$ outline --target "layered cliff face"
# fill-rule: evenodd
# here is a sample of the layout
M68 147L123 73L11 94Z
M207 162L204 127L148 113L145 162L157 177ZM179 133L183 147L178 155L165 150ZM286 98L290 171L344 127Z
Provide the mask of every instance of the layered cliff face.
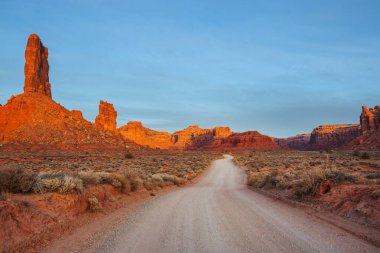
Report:
M247 131L249 132L238 133L234 133L227 137L223 138L219 138L212 141L209 145L205 146L206 149L221 150L234 150L245 149L262 150L266 150L281 149L281 147L275 143L271 137L263 135L256 131Z
M26 60L24 68L25 79L24 88L24 93L32 92L36 92L47 96L50 98L52 97L51 92L51 86L49 82L49 75L48 52L48 48L44 47L39 37L35 34L31 34L28 40L25 52L25 60Z
M216 127L213 129L213 133L214 137L218 138L221 137L227 137L231 135L232 133L229 127Z
M380 106L378 105L373 108L368 109L365 105L362 108L362 112L360 116L361 134L357 137L343 146L343 148L350 149L380 149Z
M223 138L228 136L232 133L228 127L216 127L212 129L205 129L198 127L200 126L193 125L172 134L165 132L155 131L150 129L143 126L141 122L128 122L127 125L120 127L119 131L126 140L130 140L135 142L140 145L145 146L152 148L171 149L182 149L191 148L202 147L211 142L216 138Z
M342 124L340 125L322 125L314 129L313 130L310 137L310 149L318 149L337 148L359 136L360 132L360 125L356 124Z
M50 147L66 149L111 148L125 148L125 141L119 136L99 129L92 123L84 119L81 112L76 110L70 111L57 103L51 99L51 93L49 81L49 66L47 60L47 48L43 47L42 43L37 35L32 34L28 40L26 52L25 79L24 93L16 96L12 96L5 105L0 107L0 144L13 145L11 144L24 145L40 145L46 147ZM107 124L113 125L106 120Z
M142 126L141 122L129 122L128 124L119 128L119 131L126 140L133 141L140 145L152 148L195 150L199 149L212 150L250 149L276 149L280 148L277 144L273 142L272 138L261 134L255 131L242 133L231 133L230 127L217 127L210 129L203 129L196 125L193 125L172 134L165 132L160 132L149 129Z
M371 108L369 109L365 106L362 107L362 112L360 116L360 120L361 130L363 134L363 135L367 134L371 132L379 132L380 130L380 106L378 105L373 108L374 109Z
M101 129L112 132L116 131L117 121L116 123L117 113L115 109L114 110L113 104L111 104L105 101L100 101L99 106L99 113L96 118L95 121L95 125Z
M146 146L152 148L168 149L173 147L173 143L171 141L171 134L164 132L155 131L150 129L143 126L141 122L129 122L123 126L118 129L122 136L126 139L134 142L142 146Z
M197 142L208 141L213 135L212 130L208 129L203 129L196 125L192 125L182 130L176 132L172 134L171 141L176 147L180 148L184 148L193 145Z
M310 142L310 134L298 134L300 135L293 136L286 138L274 138L275 143L284 148L296 149L301 150L307 150Z

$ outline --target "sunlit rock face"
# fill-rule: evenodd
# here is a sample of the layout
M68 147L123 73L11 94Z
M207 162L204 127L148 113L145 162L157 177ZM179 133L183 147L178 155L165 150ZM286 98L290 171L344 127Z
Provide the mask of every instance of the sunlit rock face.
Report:
M84 119L81 111L75 110L71 111L51 99L51 89L48 76L49 66L47 61L48 53L47 49L42 44L38 36L32 33L28 40L25 56L26 60L25 67L25 80L24 93L16 96L12 96L5 105L0 106L0 144L11 145L17 145L23 149L32 145L44 148L51 147L62 149L114 148L125 149L125 141L116 133L111 133L97 127L92 123ZM111 110L107 106L102 112L105 129L116 129L116 112Z
M300 135L293 136L286 138L274 138L274 141L279 145L284 148L294 149L303 150L307 150L309 146L311 134L298 134Z
M335 148L339 147L355 138L355 137L359 136L360 132L360 125L356 124L343 124L339 125L322 125L314 129L310 137L310 143L313 149Z
M47 96L50 98L52 97L51 92L51 86L49 82L49 75L48 52L48 48L44 47L39 37L35 34L31 34L28 40L25 52L25 60L26 60L24 68L25 79L24 86L24 93L36 92Z
M206 146L208 149L219 150L230 150L239 149L244 150L242 149L253 150L266 150L281 149L281 147L275 143L271 137L262 134L256 131L249 131L247 132L237 133L233 133L227 137L223 138L218 138L213 141L210 145Z
M123 140L115 134L109 134L105 131L99 129L92 123L84 119L81 112L74 110L72 111L68 110L45 95L38 93L26 93L15 96L12 96L4 106L0 107L0 143L11 143L45 145L55 146L63 149L78 148L86 148L95 147L93 148L117 147L121 148L125 146Z
M99 113L96 118L95 121L95 125L98 127L107 131L116 131L116 127L117 123L116 121L117 115L116 109L115 111L113 104L111 104L105 101L100 101L99 106Z
M366 106L362 106L362 112L360 116L360 121L361 135L356 138L350 142L345 145L344 148L351 149L380 149L380 106L378 105L373 108L368 109Z
M155 148L166 149L173 148L173 144L171 142L171 134L166 132L155 131L150 129L143 126L141 122L137 121L131 121L126 124L118 129L121 135L126 139L134 142L140 145L145 146L151 148Z
M378 105L373 108L368 109L366 106L362 106L362 112L360 116L360 120L361 130L363 134L366 134L370 132L376 131L380 131L380 105Z

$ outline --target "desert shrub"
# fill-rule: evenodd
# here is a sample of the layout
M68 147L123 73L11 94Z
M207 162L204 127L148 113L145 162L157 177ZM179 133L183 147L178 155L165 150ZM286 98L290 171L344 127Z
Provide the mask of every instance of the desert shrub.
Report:
M63 193L79 192L83 190L83 183L81 179L73 176L67 175L63 173L52 173L48 172L46 173L42 173L37 176L35 184L33 186L33 192L38 193L56 192Z
M98 200L96 196L95 195L91 197L90 196L87 200L88 208L90 211L96 211L102 209L102 205Z
M128 152L125 153L124 158L126 159L130 159L134 158L133 154L128 151Z
M380 172L372 172L368 174L366 176L367 179L380 179Z
M309 195L315 195L323 179L319 176L321 175L316 174L312 173L314 174L306 174L295 182L295 188L294 186L295 192L295 196L299 199Z
M82 180L85 186L103 184L108 184L114 186L115 188L119 188L123 191L121 192L127 193L131 191L131 185L127 178L122 174L118 173L102 172L87 171L85 172L79 172L78 175Z
M143 185L145 189L151 191L149 190L153 190L153 185L151 180L145 180L143 183Z
M355 183L359 180L350 174L346 171L341 171L336 169L332 169L327 171L326 172L325 176L327 180L328 179L334 180L337 183L341 183L346 182Z
M376 200L380 198L380 190L375 190L370 194L372 195L370 195L372 199Z
M0 192L0 201L6 201L8 198L7 194L4 192Z
M3 169L5 170L0 170L0 191L3 191L15 193L27 193L32 191L32 188L36 180L36 174L19 169Z
M81 178L83 182L83 185L86 187L90 185L95 185L100 184L101 177L100 177L98 173L91 171L82 171L78 173L79 178Z
M370 159L370 154L367 152L363 152L360 156L361 159Z
M269 177L267 173L257 172L252 172L249 174L248 181L248 185L253 186L260 188L264 187L267 183L269 179Z
M163 180L163 181L171 183L178 186L185 183L185 180L181 179L174 175L170 175L165 173L159 173L161 174L156 174L152 175L152 179L157 180Z
M129 170L128 170L124 172L124 174L125 178L129 181L131 189L132 193L133 192L137 191L140 186L142 183L140 178L137 172Z
M59 186L58 192L62 193L79 192L83 190L83 183L81 179L74 177L66 175L62 178L60 188Z

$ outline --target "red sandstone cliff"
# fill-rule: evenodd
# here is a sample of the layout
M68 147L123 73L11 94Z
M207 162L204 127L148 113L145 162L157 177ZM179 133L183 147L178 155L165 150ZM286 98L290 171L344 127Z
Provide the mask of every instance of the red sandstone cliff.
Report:
M301 150L307 150L310 142L310 134L298 134L300 135L293 136L286 138L274 138L275 143L284 148L296 149Z
M100 130L92 123L84 119L81 112L76 110L70 111L52 100L49 79L49 67L47 59L48 55L47 49L42 44L38 36L33 34L29 37L26 49L25 78L24 94L11 97L5 105L0 107L0 144L4 145L39 145L45 147L50 147L66 149L81 148L85 149L90 148L125 148L125 142L120 136ZM105 117L105 121L106 129L113 126L112 121ZM116 130L116 118L114 126Z
M192 150L197 149L216 150L221 149L225 150L238 149L274 149L281 148L269 137L261 134L255 131L242 133L234 133L232 134L229 127L216 127L212 129L203 129L196 125L192 125L184 129L171 134L166 132L157 132L142 126L141 122L129 122L128 124L118 129L125 139L133 141L138 144L152 148L175 149L183 149Z
M356 124L343 124L341 125L322 125L314 129L313 130L310 137L310 148L320 150L318 149L337 148L359 136L360 132L360 125Z
M275 143L271 137L263 135L256 131L247 131L249 132L238 133L234 133L229 136L225 138L220 138L216 139L211 143L205 147L206 149L221 150L249 149L258 150L266 150L281 149L281 147Z
M47 145L70 149L74 147L78 148L105 147L123 147L124 143L121 139L115 136L99 130L90 122L84 119L78 111L70 111L66 109L46 96L39 93L27 93L11 97L5 106L0 107L0 144L6 144Z
M129 122L123 126L118 129L122 136L126 139L134 142L142 146L146 146L152 148L156 148L167 149L175 147L171 141L171 135L166 132L161 132L152 130L143 126L141 122Z
M115 109L114 110L113 104L101 100L99 104L99 113L96 118L95 121L95 125L101 129L108 131L116 131L117 121L116 123L117 113Z
M361 134L357 137L343 146L343 148L350 149L380 149L380 106L378 105L373 108L368 109L365 105L362 108L362 112L360 116Z

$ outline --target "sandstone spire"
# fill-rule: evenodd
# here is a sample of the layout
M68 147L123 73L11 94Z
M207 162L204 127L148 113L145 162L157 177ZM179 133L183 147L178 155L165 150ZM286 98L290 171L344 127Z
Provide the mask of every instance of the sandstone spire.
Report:
M31 34L28 39L28 40L25 52L25 60L26 60L24 68L25 78L24 89L24 93L29 92L35 92L43 94L51 98L51 87L49 81L49 75L48 52L48 48L44 47L39 37L35 34Z
M95 125L105 130L110 131L115 131L116 129L117 121L116 123L117 113L115 109L114 110L113 104L111 104L105 101L100 101L99 106L99 113L95 120Z
M366 106L362 106L362 112L360 116L360 121L362 133L364 134L370 131L379 131L380 129L380 105L378 105L373 108L368 109Z

